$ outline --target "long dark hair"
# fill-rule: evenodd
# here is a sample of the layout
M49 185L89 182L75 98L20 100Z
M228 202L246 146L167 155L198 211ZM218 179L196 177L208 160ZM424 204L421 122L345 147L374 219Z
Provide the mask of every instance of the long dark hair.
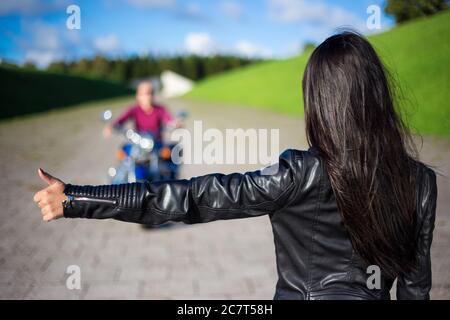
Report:
M395 95L390 84L388 73L370 43L360 35L350 32L344 32L330 37L314 50L309 60L304 74L303 83L306 129L309 144L317 149L324 161L342 218L354 249L366 263L378 265L386 276L394 278L401 272L408 272L414 264L416 214L414 160L414 149L410 134L394 106Z

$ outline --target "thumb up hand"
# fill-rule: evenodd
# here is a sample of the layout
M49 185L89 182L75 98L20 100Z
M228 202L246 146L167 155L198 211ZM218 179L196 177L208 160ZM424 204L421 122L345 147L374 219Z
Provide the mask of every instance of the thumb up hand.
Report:
M68 197L64 194L65 184L59 179L54 177L48 173L43 170L39 168L38 173L39 177L48 185L46 187L35 194L33 199L41 210L42 215L44 221L50 221L59 218L63 216L63 203Z

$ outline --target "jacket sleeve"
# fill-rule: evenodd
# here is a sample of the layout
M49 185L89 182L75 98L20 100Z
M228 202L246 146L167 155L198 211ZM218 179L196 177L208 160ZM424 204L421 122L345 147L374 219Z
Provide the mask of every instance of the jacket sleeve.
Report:
M236 173L227 175L219 174L211 174L184 180L161 181L136 183L117 185L89 186L80 186L67 184L64 191L69 200L64 209L64 218L89 218L100 219L111 218L123 221L152 225L157 225L169 221L179 221L190 224L207 222L222 219L231 219L257 216L272 213L282 208L292 193L295 186L292 150L287 150L280 157L275 171L264 174L259 170L242 174Z
M423 194L418 205L420 209L421 213L418 220L418 239L416 253L416 264L414 270L407 274L401 274L397 279L397 299L402 300L406 299L413 300L428 300L430 297L429 293L432 285L431 260L430 251L432 242L435 218L437 194L436 175L432 170L427 168L425 177L422 181Z

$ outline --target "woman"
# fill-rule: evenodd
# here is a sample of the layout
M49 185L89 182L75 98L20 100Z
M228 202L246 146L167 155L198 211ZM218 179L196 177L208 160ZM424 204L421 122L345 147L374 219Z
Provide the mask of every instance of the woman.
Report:
M329 37L313 53L304 72L303 85L307 138L311 147L308 151L288 150L281 154L276 175L264 175L259 171L228 175L212 174L185 180L98 186L78 186L64 183L39 169L39 175L51 185L36 194L34 199L42 210L43 219L47 221L61 217L102 219L111 218L123 221L157 225L170 220L188 223L201 223L222 219L231 219L269 215L273 229L279 278L274 299L390 299L389 290L397 278L397 299L428 299L431 286L430 249L434 224L437 193L436 178L433 171L414 159L409 153L410 137L394 107L394 101L383 66L371 45L361 36L348 32ZM382 270L380 281L373 278L378 270Z

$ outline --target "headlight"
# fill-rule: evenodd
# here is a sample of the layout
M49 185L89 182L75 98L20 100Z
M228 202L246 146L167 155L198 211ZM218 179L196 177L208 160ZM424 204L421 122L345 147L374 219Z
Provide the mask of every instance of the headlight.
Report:
M105 121L109 121L112 118L112 114L111 110L107 110L106 111L105 110L103 114L103 118Z
M139 144L141 139L141 136L137 133L133 133L133 136L131 137L131 141L136 144Z
M148 150L152 150L154 146L154 144L153 140L146 138L142 138L140 141L140 146L144 149Z
M110 177L114 177L116 174L117 173L115 168L111 167L108 169L108 173Z
M131 129L128 129L126 132L126 136L128 139L132 139L133 136L135 132Z

